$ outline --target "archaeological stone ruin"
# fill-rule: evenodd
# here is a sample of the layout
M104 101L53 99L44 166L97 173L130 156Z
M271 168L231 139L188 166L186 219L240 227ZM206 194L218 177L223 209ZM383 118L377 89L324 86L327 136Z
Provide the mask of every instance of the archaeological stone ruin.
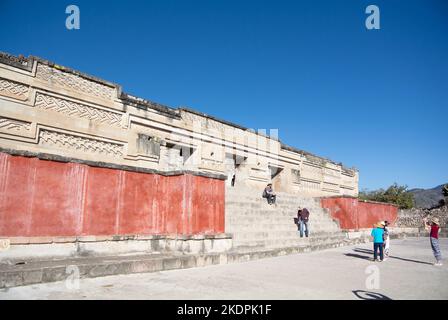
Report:
M120 86L35 57L23 58L2 54L0 58L0 92L1 100L0 145L4 151L9 150L16 153L45 154L88 162L105 163L118 167L123 166L162 171L185 170L224 175L229 186L235 174L235 184L261 189L270 181L276 190L283 192L307 194L312 196L341 195L357 196L358 190L358 171L347 168L338 163L319 157L283 144L275 137L239 126L190 109L182 108L175 109L126 94Z
M34 258L102 256L133 253L203 255L192 262L175 262L176 267L198 266L343 245L361 239L360 229L370 227L373 212L379 212L394 222L398 208L389 205L358 202L358 170L284 144L280 141L276 130L252 130L188 108L172 108L128 94L118 85L36 57L25 58L0 53L0 261ZM300 239L293 219L299 206L308 208L312 215L312 238ZM266 183L272 183L278 199L276 205L270 206L261 196ZM147 270L140 265L140 272Z

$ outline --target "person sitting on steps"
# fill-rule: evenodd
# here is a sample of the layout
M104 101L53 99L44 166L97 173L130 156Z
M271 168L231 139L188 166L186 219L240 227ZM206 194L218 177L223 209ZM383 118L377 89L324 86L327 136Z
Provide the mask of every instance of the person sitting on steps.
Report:
M305 228L305 236L308 237L309 235L309 211L305 208L301 209L299 206L297 216L298 221L298 225L300 234L300 237L303 237L304 231Z
M265 189L264 189L262 197L267 199L268 204L275 204L276 200L276 195L273 190L272 185L270 182Z

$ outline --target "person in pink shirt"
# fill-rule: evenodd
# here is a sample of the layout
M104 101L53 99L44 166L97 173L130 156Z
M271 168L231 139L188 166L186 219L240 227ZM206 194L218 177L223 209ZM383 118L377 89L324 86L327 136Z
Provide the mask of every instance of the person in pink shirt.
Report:
M430 241L434 256L436 260L435 266L442 266L442 256L438 237L440 230L440 226L439 219L437 218L432 218L429 222L425 220L425 226L430 232Z

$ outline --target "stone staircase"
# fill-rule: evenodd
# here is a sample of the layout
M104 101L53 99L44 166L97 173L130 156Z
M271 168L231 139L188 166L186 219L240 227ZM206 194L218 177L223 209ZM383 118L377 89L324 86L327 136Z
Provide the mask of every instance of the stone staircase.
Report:
M285 193L277 193L277 205L268 205L266 199L261 197L262 191L258 192L248 189L228 187L226 191L226 232L233 234L233 249L240 251L252 251L256 250L302 246L304 247L317 246L327 247L333 244L345 242L347 235L341 231L337 222L332 219L327 211L321 207L318 201L313 198ZM293 220L296 215L299 206L307 208L310 212L310 238L300 238L297 228Z

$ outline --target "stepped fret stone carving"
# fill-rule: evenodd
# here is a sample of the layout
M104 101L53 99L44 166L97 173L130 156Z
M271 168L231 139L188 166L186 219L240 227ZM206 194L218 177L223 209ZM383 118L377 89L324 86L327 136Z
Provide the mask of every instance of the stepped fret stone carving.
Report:
M122 127L122 114L117 113L104 110L62 99L38 93L36 96L36 101L35 106L41 109L55 111L69 116L83 118L102 124L107 124L113 126Z
M68 87L75 90L88 94L107 99L112 99L113 97L114 89L110 87L100 84L90 80L85 79L77 75L59 70L40 63L38 63L36 77L43 80L62 86Z
M25 85L12 81L1 78L0 79L0 95L6 96L23 100L27 99L28 95L29 87Z
M100 154L113 157L123 157L123 145L114 143L97 140L59 132L45 130L41 130L39 136L39 144L42 145L50 146L84 152L89 153L93 153Z
M0 130L3 131L14 131L18 132L25 131L30 131L31 129L31 123L12 119L0 117Z

